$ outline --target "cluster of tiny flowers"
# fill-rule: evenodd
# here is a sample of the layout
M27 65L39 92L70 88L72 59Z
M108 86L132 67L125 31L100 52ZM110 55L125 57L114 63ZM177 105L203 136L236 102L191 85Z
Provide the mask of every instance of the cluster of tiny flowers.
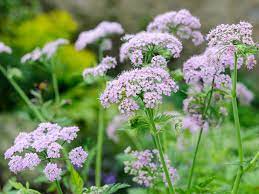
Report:
M59 159L61 156L60 150L64 148L62 146L65 142L69 143L77 137L77 133L79 130L79 128L75 126L67 127L62 127L57 124L49 123L40 123L37 128L33 131L29 133L21 132L16 138L13 145L5 152L5 158L10 160L8 164L11 172L17 173L27 169L32 169L40 164L42 160L48 159L50 162L52 158ZM72 150L69 157L72 163L80 167L86 159L87 153L80 148L76 148ZM61 173L61 169L57 167L57 163L48 163L44 171L44 172L49 180L52 181L55 179L59 179Z
M166 185L166 180L165 175L162 169L162 166L160 162L159 157L158 150L133 151L129 146L124 152L128 155L130 159L124 162L125 168L124 166L124 171L130 175L134 176L133 181L137 183L146 187L151 187L162 180ZM166 163L170 172L170 176L172 183L176 183L175 182L178 177L178 175L176 169L170 166L170 162L167 158Z
M118 137L116 133L117 130L125 123L126 123L129 118L128 115L122 114L118 115L116 115L109 124L106 130L106 131L108 138L115 142L118 142Z
M187 83L195 85L201 83L207 85L211 85L213 80L214 80L214 85L216 88L220 88L225 87L229 88L231 84L231 78L227 75L225 73L225 68L224 63L220 62L218 62L217 54L216 54L218 50L212 47L207 49L204 54L192 57L185 62L183 66L183 70L184 78Z
M224 45L232 45L236 43L236 42L248 45L255 45L254 40L253 42L252 35L253 27L250 23L246 22L241 22L237 24L230 24L232 25L226 24L222 24L216 27L215 29L211 30L207 36L207 38L209 46Z
M83 72L83 77L85 77L85 78L90 75L94 76L94 77L98 76L102 76L105 75L105 74L109 69L114 68L116 67L117 63L116 59L113 57L107 56L103 58L100 64L99 63L96 67L90 68L86 68Z
M122 45L120 49L120 60L123 61L128 58L129 58L134 65L140 65L144 62L144 58L143 56L148 52L150 48L164 49L168 51L169 51L172 56L172 57L177 58L179 57L183 47L180 41L172 35L168 33L152 32L140 32L134 36L129 38L129 40L123 44Z
M193 16L188 10L184 9L180 10L181 11L175 12L176 11L167 12L163 14L156 16L152 22L148 25L147 30L149 32L160 32L175 33L179 38L183 39L187 39L192 38L193 43L196 45L200 45L204 40L203 36L199 30L201 26L200 22L198 18Z
M112 49L112 43L111 39L105 38L107 39L102 40L101 44L100 45L100 49L103 51L107 51Z
M83 194L98 194L105 193L105 190L106 192L109 188L109 185L103 185L102 187L92 186L88 188L85 188L83 192Z
M35 49L31 52L24 55L21 59L21 63L25 63L29 61L33 62L38 60L42 58L40 57L47 57L47 59L50 59L56 52L58 48L62 45L68 44L69 42L68 40L60 38L54 41L48 43L44 45L44 47L42 49L38 48Z
M239 82L236 87L237 91L236 90L237 94L237 97L240 103L244 105L248 105L251 104L251 103L254 98L254 94L243 84Z
M190 131L190 132L194 133L198 132L202 127L203 129L203 130L207 131L209 126L208 123L209 122L204 122L202 118L202 115L198 114L191 114L193 115L188 115L183 118L183 122L182 124L184 129L189 129Z
M85 48L88 44L94 43L98 40L105 37L115 34L119 34L119 35L124 33L124 29L122 27L120 23L114 22L103 21L95 28L91 30L82 32L80 33L78 38L75 44L75 46L77 50L81 50Z
M2 42L0 42L0 53L6 53L11 54L12 53L12 49L6 45Z
M160 55L156 55L158 56L154 56L151 61L151 67L159 67L166 68L167 67L167 63L166 59L162 56Z
M178 87L167 71L161 68L145 67L140 69L136 69L129 71L125 72L116 79L108 83L106 88L100 98L102 104L105 108L109 106L114 103L119 103L119 108L122 114L130 114L136 110L139 109L139 105L137 103L136 98L140 97L143 101L146 108L153 108L162 102L162 95L170 96L171 92L176 92L178 89Z

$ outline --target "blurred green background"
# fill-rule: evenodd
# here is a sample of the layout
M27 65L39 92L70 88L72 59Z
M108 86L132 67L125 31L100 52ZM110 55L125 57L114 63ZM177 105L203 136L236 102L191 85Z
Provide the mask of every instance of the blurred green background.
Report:
M72 43L63 47L58 51L57 60L59 61L58 76L62 98L67 100L67 104L59 115L69 118L68 122L75 123L81 127L80 140L77 144L83 143L91 146L95 143L98 100L99 91L96 90L96 85L83 85L81 75L83 68L90 66L96 62L96 56L93 50L75 51L73 44L80 32L94 27L103 20L117 21L121 23L127 33L135 33L144 29L154 16L163 12L185 8L190 10L192 14L200 18L202 26L201 30L205 34L214 26L223 23L233 23L243 20L250 22L254 25L254 37L258 39L259 35L259 0L253 0L160 0L38 0L0 0L0 40L13 48L13 55L0 54L0 63L6 66L19 67L22 72L22 77L18 81L21 86L31 98L35 97L29 92L38 88L39 84L46 83L47 87L41 92L45 99L50 99L52 95L49 77L47 73L37 68L20 64L20 57L35 48L43 46L47 42L59 38L67 38ZM36 125L30 120L31 116L24 104L2 74L0 74L0 189L11 176L7 167L7 163L3 158L3 153L11 144L14 138L20 130L31 130ZM211 187L218 187L228 183L235 169L234 165L226 165L227 161L234 161L237 154L234 135L232 128L232 117L220 130L207 133L210 143L202 142L207 147L200 152L199 175L218 176L218 181ZM241 71L239 79L249 87L256 95L251 107L240 107L240 117L245 136L245 148L248 157L253 155L259 149L259 77L259 65L252 71ZM116 144L109 140L105 141L104 162L103 170L107 175L112 174L121 182L129 180L123 173L122 167L119 162L115 165L116 155L126 148L130 141L122 136L126 140ZM173 159L181 174L186 174L187 167L181 163L188 163L192 155L191 145L195 140L195 136L188 142L189 148L180 154L173 155ZM241 188L244 193L259 193L259 170L244 177L245 186ZM173 69L181 66L184 61L192 55L201 53L207 45L205 43L197 49L191 43L184 42L184 50L181 58L172 65ZM184 96L177 95L168 100L169 107L181 107ZM118 36L114 40L114 49L107 53L118 57L118 50L121 43ZM114 76L127 67L120 65L110 74ZM109 120L117 113L113 108L105 119ZM26 175L18 175L18 179L23 181ZM42 189L45 185L33 184ZM37 175L31 175L30 181ZM176 149L176 142L171 146ZM220 142L223 137L224 143ZM172 101L177 102L172 105ZM90 181L92 176L90 171Z

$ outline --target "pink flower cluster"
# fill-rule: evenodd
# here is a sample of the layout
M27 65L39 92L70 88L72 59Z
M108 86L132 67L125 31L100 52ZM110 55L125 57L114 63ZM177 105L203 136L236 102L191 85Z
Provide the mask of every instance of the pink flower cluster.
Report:
M195 85L199 84L206 85L211 85L213 80L214 80L214 85L216 88L220 88L224 87L226 88L230 88L231 84L231 78L227 75L225 73L225 62L226 61L222 62L227 58L222 55L218 54L219 50L213 47L212 48L208 48L202 55L194 56L189 59L185 62L183 66L183 70L184 78L187 83ZM229 61L233 62L233 56L232 58L231 57L232 61L230 59Z
M162 95L170 96L171 92L176 92L178 89L178 87L167 71L161 68L145 67L139 69L135 69L122 74L116 79L108 83L106 88L100 98L101 102L104 107L108 107L114 103L119 103L119 108L122 114L130 114L139 108L139 104L137 102L138 98L142 99L146 108L155 108L158 104L162 103Z
M226 24L222 24L211 30L207 36L207 38L209 46L213 46L220 45L220 46L225 45L232 45L238 43L240 43L248 45L255 45L254 40L253 42L252 35L253 27L250 23L241 21L237 24L230 24L232 25Z
M203 130L207 131L209 127L208 122L207 122L202 119L202 115L198 114L194 114L192 115L188 115L184 117L182 122L184 123L182 124L184 129L188 129L193 133L197 133L202 127L203 129Z
M90 68L86 68L83 72L83 77L85 78L90 75L95 76L93 77L97 76L101 76L105 75L105 74L109 69L114 68L116 67L117 63L116 59L113 57L107 56L103 58L100 64L99 63L96 67Z
M25 63L29 61L36 61L42 58L43 57L47 57L45 58L50 59L56 52L58 48L62 45L68 44L69 42L68 40L60 38L54 41L48 43L44 45L44 47L42 49L38 48L34 49L33 51L24 55L21 59L21 63Z
M167 33L153 32L141 32L130 38L121 46L120 51L120 58L121 62L128 58L129 58L134 65L140 65L145 62L143 56L151 49L155 50L160 49L168 50L172 57L177 58L179 57L183 47L180 41L172 35Z
M82 32L80 33L78 38L75 44L75 46L77 50L81 50L83 49L89 44L93 43L102 38L115 34L119 34L119 35L124 33L124 30L120 24L116 22L103 21L95 28L91 30Z
M248 105L251 104L251 103L254 98L254 94L243 84L239 82L238 82L236 87L237 91L236 90L237 94L237 97L240 103L244 105Z
M6 45L2 42L0 42L0 53L6 53L11 54L12 53L12 49Z
M129 160L124 161L124 171L130 175L134 176L133 181L137 183L146 187L151 187L156 184L161 182L162 180L166 185L167 183L164 173L162 169L162 165L159 158L158 150L133 151L129 146L124 152L129 156ZM178 178L178 174L175 168L174 168L170 165L170 161L166 158L166 163L169 169L171 179L172 183L175 183Z
M53 159L59 159L61 156L62 145L65 143L69 143L77 137L77 133L79 130L79 128L75 126L67 127L62 127L57 124L49 123L40 123L37 128L33 131L29 133L21 132L16 138L13 145L5 152L5 159L10 160L8 164L11 172L17 173L23 171L27 169L32 169L39 165L44 160L48 159L49 162ZM70 152L70 159L72 163L78 166L82 166L88 154L80 148L76 148ZM52 181L59 178L61 173L61 168L57 168L58 164L50 162L47 165L44 170L44 172L49 180Z
M149 32L160 32L173 33L181 39L187 39L192 38L193 43L196 45L200 45L204 40L203 36L199 30L201 26L200 22L198 18L193 16L188 10L184 9L182 9L177 12L173 11L169 12L156 16L152 22L148 25L147 30Z

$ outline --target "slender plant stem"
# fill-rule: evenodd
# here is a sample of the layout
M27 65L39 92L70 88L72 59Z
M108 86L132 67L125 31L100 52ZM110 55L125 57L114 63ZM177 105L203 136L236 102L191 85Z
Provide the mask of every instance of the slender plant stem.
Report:
M32 111L35 115L39 121L43 122L44 120L44 119L40 112L39 111L35 106L30 100L28 97L16 82L12 77L8 76L7 72L6 71L3 67L4 66L0 65L0 70L7 79L11 84L14 88L15 90L26 104Z
M236 134L238 146L239 160L240 163L239 166L237 173L232 189L231 193L234 194L236 194L238 191L239 186L243 172L243 149L242 145L241 132L239 119L237 103L236 89L237 79L237 55L235 52L234 61L234 69L232 73L232 104L234 120L236 130Z
M95 177L95 183L98 188L101 184L101 175L102 157L102 149L103 145L104 127L104 111L103 106L102 108L100 104L98 116L98 129L97 146L97 153L96 160Z
M187 190L190 192L191 184L192 184L192 180L194 169L195 168L197 155L200 143L202 134L203 132L203 127L201 127L196 145L193 159L191 168L188 180ZM205 106L202 116L204 118L206 115L209 107L211 103L212 96L214 89L214 80L213 78L212 85L211 90L210 90L208 102L207 101L207 104L205 100L206 105Z
M58 84L58 83L56 74L53 70L51 74L52 74L52 81L55 97L55 101L57 105L60 101L60 98Z
M158 132L155 125L154 120L153 111L152 109L148 109L147 108L146 113L149 119L152 131L152 134L154 138L156 148L157 148L159 152L159 156L162 164L163 170L165 174L166 179L168 186L170 194L174 194L175 193L171 180L167 165L166 164L164 157L163 149L162 147L160 138L157 132Z
M56 187L58 192L58 194L63 194L60 184L58 180L56 180L55 183L56 183Z
M101 185L101 177L102 159L103 144L104 134L104 110L101 104L99 106L98 118L98 122L97 147L96 161L95 168L95 183L97 187L100 187ZM98 60L100 63L103 57L103 53L100 46L99 45L98 56Z

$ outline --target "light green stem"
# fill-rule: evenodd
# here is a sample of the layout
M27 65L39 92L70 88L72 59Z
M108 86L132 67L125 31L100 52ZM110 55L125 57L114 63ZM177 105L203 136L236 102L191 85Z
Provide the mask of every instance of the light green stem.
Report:
M201 138L203 131L203 127L201 127L196 145L193 159L191 168L188 180L187 190L188 190L190 194L190 189L191 187L193 174L196 163L196 160L199 147L201 139ZM203 119L206 115L211 102L213 92L214 88L214 80L213 78L212 85L211 90L210 90L208 102L207 101L207 104L205 100L206 105L202 115Z
M243 172L243 149L242 145L241 132L239 119L237 103L236 87L237 81L237 55L235 52L234 61L234 69L232 73L232 103L234 120L236 131L237 141L238 145L239 161L239 167L237 173L232 189L231 193L234 194L236 194L238 191L239 186Z
M95 183L97 187L100 187L101 185L101 176L102 158L102 149L103 145L104 127L104 111L103 106L102 108L100 104L100 106L98 116L98 129L97 146L97 154L96 159L95 176Z
M26 104L32 111L38 119L39 121L44 122L44 118L43 117L39 111L35 106L30 100L24 92L12 77L8 76L7 72L6 71L3 67L4 66L0 65L0 70L7 79L11 84L14 88L15 90Z
M52 81L55 97L55 101L57 105L60 101L60 98L58 84L57 77L54 71L52 71L51 75L52 73Z
M163 170L165 174L166 179L168 186L170 194L174 194L175 193L171 180L167 165L164 158L163 148L162 147L160 138L154 122L153 110L152 109L148 109L147 108L146 113L149 119L151 127L153 138L154 136L155 145L159 152L159 156L162 164Z
M60 184L58 180L56 180L55 183L56 183L56 187L58 192L58 194L63 194Z

